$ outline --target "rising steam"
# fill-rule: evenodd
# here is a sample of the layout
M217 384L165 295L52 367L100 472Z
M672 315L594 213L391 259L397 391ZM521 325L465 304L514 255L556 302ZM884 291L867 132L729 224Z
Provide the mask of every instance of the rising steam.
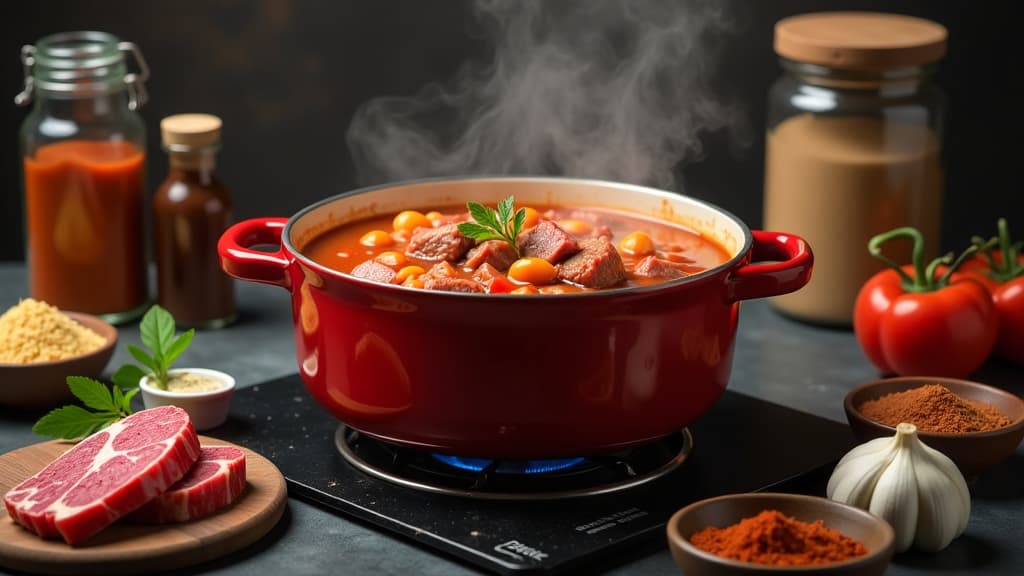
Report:
M712 91L712 76L720 39L735 27L722 2L674 0L578 0L573 2L526 0L477 0L477 18L494 44L491 62L469 64L448 84L430 84L413 97L380 97L366 103L357 111L346 137L364 184L431 176L475 174L554 174L605 179L674 188L674 167L683 160L699 157L703 132L744 129L741 114Z

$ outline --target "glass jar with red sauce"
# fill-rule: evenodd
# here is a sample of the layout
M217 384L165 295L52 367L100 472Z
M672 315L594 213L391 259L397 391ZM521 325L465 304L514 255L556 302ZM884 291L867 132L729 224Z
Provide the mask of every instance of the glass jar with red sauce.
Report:
M15 98L16 104L33 106L21 125L20 140L24 179L29 287L31 296L63 309L97 314L112 322L125 322L142 314L147 303L143 214L145 154L145 125L136 110L145 102L144 82L149 71L138 47L105 32L77 31L50 35L22 48L21 57L25 70L25 89ZM134 62L129 69L129 55Z
M220 146L221 120L216 116L205 114L178 114L161 120L162 143L169 155L169 169L167 177L157 189L153 199L154 244L157 269L157 285L158 303L172 313L179 325L201 328L221 328L235 319L234 282L221 268L216 243L231 222L231 194L216 175L216 153Z

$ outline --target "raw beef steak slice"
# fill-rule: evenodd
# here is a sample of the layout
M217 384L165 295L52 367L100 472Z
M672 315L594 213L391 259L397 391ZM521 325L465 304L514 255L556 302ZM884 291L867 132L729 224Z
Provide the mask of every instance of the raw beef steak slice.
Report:
M86 438L31 477L9 491L3 498L10 517L31 531L43 537L63 537L68 544L77 545L166 490L185 475L199 456L200 448L194 428L186 412L179 407L165 406L138 412Z
M183 522L206 516L234 501L243 491L246 485L245 453L236 447L226 446L202 446L199 458L186 475L166 492L156 497L128 516L128 520L143 523L160 523Z

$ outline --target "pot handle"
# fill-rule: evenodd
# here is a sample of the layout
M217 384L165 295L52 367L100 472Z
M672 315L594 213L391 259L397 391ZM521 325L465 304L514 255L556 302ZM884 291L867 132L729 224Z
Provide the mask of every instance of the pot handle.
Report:
M218 243L218 252L223 270L230 275L243 280L287 287L290 282L286 271L291 262L281 247L282 232L288 220L284 218L255 218L236 223L227 229L221 236ZM277 245L277 250L273 252L253 250L253 245Z
M753 243L751 254L751 262L772 262L763 264L744 264L734 270L727 282L728 288L727 299L732 302L750 299L781 295L795 291L807 284L810 278L813 265L813 253L805 240L795 235L777 232L753 231Z

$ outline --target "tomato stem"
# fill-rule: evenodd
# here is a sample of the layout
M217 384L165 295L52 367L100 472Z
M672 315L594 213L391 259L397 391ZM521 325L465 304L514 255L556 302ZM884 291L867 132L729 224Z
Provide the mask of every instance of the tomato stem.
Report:
M951 252L926 264L924 253L924 239L918 230L912 227L901 227L872 237L868 244L869 253L889 266L899 274L904 291L911 293L929 292L939 290L947 286L952 274L966 259L979 251L979 247L975 245L969 246L955 261ZM881 245L898 237L908 237L913 242L912 255L913 276L909 275L901 266L881 252ZM942 276L935 278L939 266L948 266Z
M979 249L977 246L971 245L961 253L946 270L944 274L937 280L937 288L942 288L948 286L951 275L970 257L977 253ZM952 252L945 257L946 258L951 258Z
M901 284L906 292L921 292L928 291L926 284L927 280L924 256L923 238L919 231L911 227L902 227L874 236L869 240L868 249L870 254L883 262L897 272L901 278ZM881 245L897 237L908 237L913 241L912 260L914 268L914 276L912 277L906 273L900 265L881 252Z
M997 224L998 236L986 242L979 238L972 239L974 243L984 255L989 267L987 274L998 282L1003 283L1024 274L1024 262L1018 262L1018 258L1024 250L1024 241L1012 243L1006 218L1000 218ZM993 250L998 244L1002 262L997 261L993 255Z

